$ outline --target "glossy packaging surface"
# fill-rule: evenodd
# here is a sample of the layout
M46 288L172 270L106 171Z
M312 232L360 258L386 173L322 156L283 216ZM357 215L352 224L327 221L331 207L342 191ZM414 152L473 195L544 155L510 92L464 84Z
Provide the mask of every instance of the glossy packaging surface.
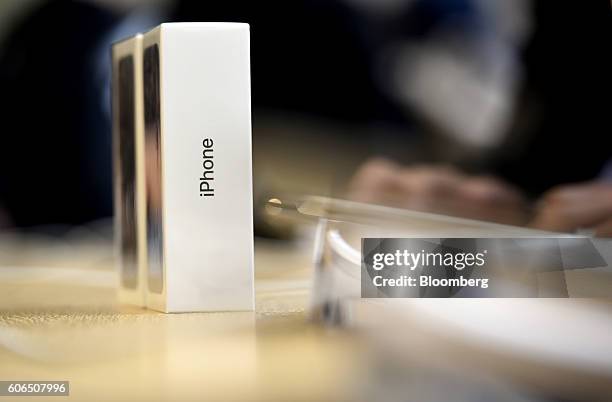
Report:
M113 143L115 224L116 254L119 278L118 295L121 302L145 307L146 266L144 162L143 155L144 151L142 77L142 35L137 35L112 45L113 78L112 90L113 108Z
M143 50L144 116L147 248L148 264L146 287L148 307L166 312L253 310L253 274L252 175L251 152L249 29L248 24L228 23L164 23L143 36Z

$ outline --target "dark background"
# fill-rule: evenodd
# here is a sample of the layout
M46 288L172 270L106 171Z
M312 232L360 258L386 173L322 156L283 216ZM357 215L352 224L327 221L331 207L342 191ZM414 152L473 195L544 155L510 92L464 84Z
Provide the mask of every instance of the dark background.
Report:
M473 145L447 133L404 98L395 96L392 77L397 71L384 56L399 43L427 47L443 26L451 38L486 38L496 25L480 12L476 2L465 0L431 0L407 1L392 13L378 14L348 1L229 1L217 2L183 1L137 4L97 1L51 1L35 1L12 15L0 38L0 109L2 117L2 144L0 148L0 204L2 225L29 228L45 225L76 225L112 215L111 138L108 91L110 67L109 48L110 42L165 21L237 21L251 24L255 183L256 195L288 190L338 195L354 169L370 155L385 155L400 162L441 162L454 164L468 171L496 174L517 185L534 197L556 184L581 181L598 177L612 153L610 146L611 120L607 110L612 103L612 81L610 5L608 1L527 1L524 12L532 21L524 39L515 43L513 57L522 72L511 98L515 105L499 142L485 146ZM462 101L449 101L450 107Z

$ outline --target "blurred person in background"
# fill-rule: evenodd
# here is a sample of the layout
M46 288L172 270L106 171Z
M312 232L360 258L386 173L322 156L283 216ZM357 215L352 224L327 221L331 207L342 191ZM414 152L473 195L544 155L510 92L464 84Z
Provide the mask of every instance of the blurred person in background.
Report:
M400 134L383 138L393 145L379 148L380 138L363 138L363 132L348 141L366 140L380 157L362 165L349 185L349 196L360 200L558 230L608 226L610 191L601 173L612 154L606 140L612 124L604 111L611 98L610 7L606 0L585 2L508 0L317 0L253 2L238 0L220 2L112 0L68 1L38 0L5 32L0 49L0 81L4 136L0 166L0 203L7 224L23 227L51 224L78 224L111 215L110 74L109 46L112 42L165 21L238 21L252 24L252 75L254 123L260 111L284 115L296 113L355 126L385 126ZM407 138L419 138L418 156L412 160L402 159L402 153L409 154ZM264 134L254 127L254 144ZM380 150L391 148L396 152L389 156ZM598 180L589 184L563 185Z
M401 70L402 78L393 88L417 110L422 119L437 127L436 134L445 137L447 159L463 170L433 165L403 166L381 158L371 160L359 169L349 187L349 196L354 199L447 214L558 231L589 229L599 236L612 236L612 151L609 146L608 134L612 124L605 112L612 93L611 56L606 50L612 37L610 5L604 1L579 5L574 2L547 2L541 1L524 10L525 2L496 2L498 11L512 9L513 13L501 14L502 19L470 42L446 34L446 40L434 39L435 45L418 44L417 50L411 49ZM487 27L486 23L471 23L469 27Z

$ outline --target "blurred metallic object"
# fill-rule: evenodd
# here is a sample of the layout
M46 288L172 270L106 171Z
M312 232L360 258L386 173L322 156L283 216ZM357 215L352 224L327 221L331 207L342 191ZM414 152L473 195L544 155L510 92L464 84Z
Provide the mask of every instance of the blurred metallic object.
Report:
M444 217L354 203L338 200L313 198L298 204L296 210L309 216L320 215L314 249L314 271L310 316L315 321L327 325L354 329L366 337L388 364L414 364L415 359L426 367L462 367L461 373L469 372L479 381L492 375L509 380L516 388L526 384L537 389L539 395L559 396L584 399L585 395L600 397L611 393L612 364L610 358L612 350L608 337L612 327L607 300L552 299L364 299L360 297L361 284L359 243L363 237L406 237L464 236L525 237L525 245L533 238L533 252L544 252L534 236L551 236L546 232ZM564 271L570 296L578 294L585 283L592 296L599 283L607 283L607 297L610 298L610 266L604 268L584 269L582 278L574 271ZM612 256L612 241L597 239L594 243L601 255L609 261ZM562 250L563 263L569 262L578 250ZM418 387L415 392L427 392L427 387ZM371 223L382 215L387 215L383 220ZM573 380L559 382L560 377Z

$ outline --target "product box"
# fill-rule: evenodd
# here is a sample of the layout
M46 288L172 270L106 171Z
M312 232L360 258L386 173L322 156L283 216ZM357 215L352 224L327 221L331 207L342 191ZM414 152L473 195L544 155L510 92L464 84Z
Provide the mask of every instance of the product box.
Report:
M145 307L146 274L145 188L144 175L144 134L142 80L142 35L137 35L112 45L112 56L113 79L112 84L114 191L116 256L119 269L119 290L118 294L120 302Z
M146 295L148 307L165 312L216 311L241 311L254 309L251 134L249 25L236 23L165 23L144 34L142 44L143 97L144 101L144 165L146 188L146 212L147 272Z

